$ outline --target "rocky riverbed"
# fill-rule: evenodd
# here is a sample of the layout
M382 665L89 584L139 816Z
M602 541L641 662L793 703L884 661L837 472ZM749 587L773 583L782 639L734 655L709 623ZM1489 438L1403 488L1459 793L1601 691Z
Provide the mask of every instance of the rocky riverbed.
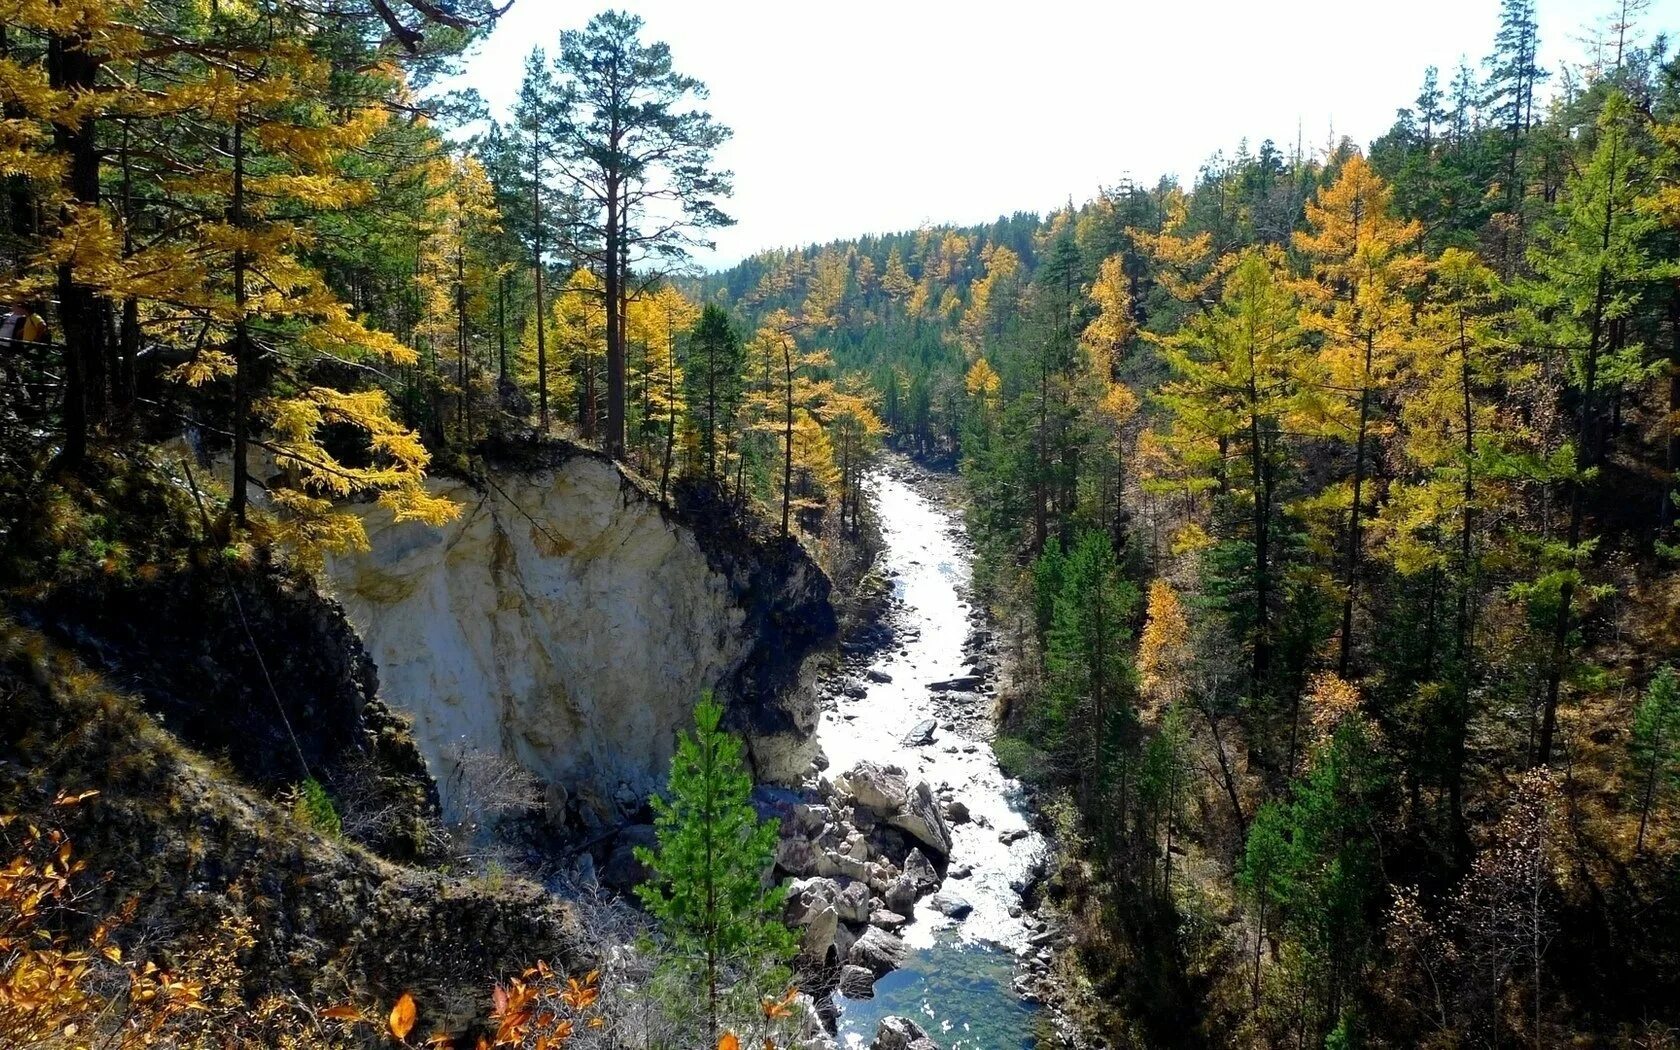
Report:
M971 551L959 515L949 501L950 482L894 457L867 480L886 545L874 570L877 613L844 641L842 665L821 684L825 707L818 727L822 771L801 791L761 791L764 808L783 818L776 871L788 884L787 918L802 931L800 964L807 986L845 1044L894 1050L927 1044L994 1049L1033 1046L1036 1005L1047 995L1051 955L1059 933L1025 904L1043 873L1048 845L1030 823L1030 809L1019 785L1003 775L990 748L997 649L992 633L968 596Z

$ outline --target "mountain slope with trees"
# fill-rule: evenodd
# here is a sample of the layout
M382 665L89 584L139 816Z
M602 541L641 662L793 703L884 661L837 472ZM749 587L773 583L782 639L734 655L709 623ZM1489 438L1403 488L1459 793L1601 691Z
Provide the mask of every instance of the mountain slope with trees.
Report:
M1270 141L1209 160L1192 186L1120 184L1052 213L766 253L705 281L702 295L762 318L822 301L828 322L809 336L873 382L894 444L960 466L969 486L981 587L1015 655L1000 754L1009 769L1066 799L1065 856L1053 882L1091 984L1089 1015L1116 1040L1153 1045L1443 1045L1665 1040L1675 1028L1677 851L1669 712L1680 582L1675 563L1680 451L1680 255L1673 195L1680 168L1680 71L1662 39L1644 45L1632 6L1608 20L1587 62L1550 73L1537 66L1539 24L1527 0L1505 0L1500 31L1482 67L1426 72L1418 98L1375 143L1282 152Z

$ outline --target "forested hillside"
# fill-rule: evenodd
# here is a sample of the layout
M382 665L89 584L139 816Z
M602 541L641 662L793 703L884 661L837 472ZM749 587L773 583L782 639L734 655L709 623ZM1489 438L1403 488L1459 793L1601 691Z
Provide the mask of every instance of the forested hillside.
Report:
M1075 929L1091 1015L1113 1040L1148 1045L1557 1045L1576 1039L1666 1046L1679 1022L1676 789L1680 787L1678 480L1680 446L1680 67L1625 4L1583 64L1540 69L1534 4L1505 0L1499 34L1484 65L1424 73L1421 90L1378 141L1281 150L1271 141L1213 156L1192 185L1118 183L1081 205L964 228L936 228L763 254L704 282L703 296L800 335L873 380L892 442L926 457L958 461L969 486L983 592L1015 655L999 754L1009 769L1066 800L1056 892Z
M729 132L699 107L705 91L629 13L576 14L550 56L535 50L516 110L493 115L461 77L463 55L492 32L509 6L480 0L0 0L0 817L0 1043L9 1048L445 1046L694 1045L789 1043L822 1027L788 980L794 941L781 920L782 891L765 886L777 827L752 808L747 729L808 765L814 702L803 660L833 643L829 580L805 546L843 577L861 511L855 483L880 429L866 398L775 333L745 342L729 316L679 295L670 279L717 225L731 185L712 157ZM417 662L412 691L376 667L357 630L330 596L327 560L357 553L384 563L336 566L365 611L428 594L439 606L397 655ZM458 704L439 755L400 713L442 695L449 647L432 627L482 630L487 655ZM671 702L574 670L611 671L653 631L678 651L657 670ZM521 582L517 545L544 582L519 632L554 684L536 688L506 644ZM557 736L547 771L531 760L531 735L497 729L466 739L520 704ZM655 785L583 782L653 758ZM382 568L427 546L439 553L406 583ZM656 922L611 894L640 885ZM733 851L709 848L718 826L749 836ZM656 813L647 796L669 767L671 801ZM607 1020L616 986L637 1004ZM476 587L486 610L467 614L461 593ZM562 632L542 611L584 622Z

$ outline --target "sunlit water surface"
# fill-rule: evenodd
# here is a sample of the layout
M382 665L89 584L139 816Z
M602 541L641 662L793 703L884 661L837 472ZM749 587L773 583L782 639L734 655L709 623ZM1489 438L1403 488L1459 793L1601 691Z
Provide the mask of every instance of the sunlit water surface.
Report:
M904 935L912 951L904 967L878 981L872 1001L837 1000L843 1009L839 1032L845 1045L867 1046L881 1017L897 1014L916 1019L941 1046L971 1050L1008 1050L1031 1047L1035 1008L1021 1001L1010 986L1017 973L1016 953L1028 950L1029 929L1009 912L1021 902L1014 887L1041 859L1046 843L1028 827L1018 786L1002 774L989 746L989 697L975 693L948 694L942 701L927 685L966 674L963 650L972 606L963 598L971 566L961 541L961 520L917 491L913 483L879 471L867 479L885 538L884 564L903 603L900 630L905 649L881 654L872 666L892 677L890 683L865 682L868 694L859 699L839 697L822 718L817 736L837 776L864 759L903 766L912 781L923 778L937 791L948 784L975 820L955 827L951 866L972 865L972 877L946 880L943 891L966 899L975 910L958 923L941 916L924 897ZM940 721L933 744L913 748L902 743L911 730L929 717ZM1025 837L1005 845L1004 832L1027 832Z

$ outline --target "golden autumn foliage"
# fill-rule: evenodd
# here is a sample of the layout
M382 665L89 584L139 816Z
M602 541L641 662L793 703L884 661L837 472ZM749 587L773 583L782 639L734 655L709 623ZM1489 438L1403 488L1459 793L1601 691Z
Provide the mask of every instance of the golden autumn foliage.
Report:
M1145 624L1139 637L1137 662L1140 689L1145 697L1162 706L1170 705L1180 698L1185 687L1184 676L1193 655L1188 622L1182 603L1172 585L1158 576L1150 582L1147 597Z
M412 992L404 991L385 1009L348 1002L311 1010L295 999L271 997L248 1001L240 958L254 947L259 930L249 918L230 917L173 952L173 968L126 957L115 940L136 914L137 899L81 937L64 932L78 923L92 875L63 833L0 815L0 843L10 858L0 869L0 1043L9 1048L50 1047L60 1050L137 1050L214 1047L316 1050L366 1044L366 1036L379 1032L401 1046L467 1047L445 1031L421 1035L425 1003ZM576 1032L606 1027L599 971L570 977L541 962L490 987L484 1006L493 1032L477 1046L523 1050L561 1050ZM782 1001L766 1000L766 1018L786 1017L795 992ZM98 792L58 796L59 807L79 805Z

